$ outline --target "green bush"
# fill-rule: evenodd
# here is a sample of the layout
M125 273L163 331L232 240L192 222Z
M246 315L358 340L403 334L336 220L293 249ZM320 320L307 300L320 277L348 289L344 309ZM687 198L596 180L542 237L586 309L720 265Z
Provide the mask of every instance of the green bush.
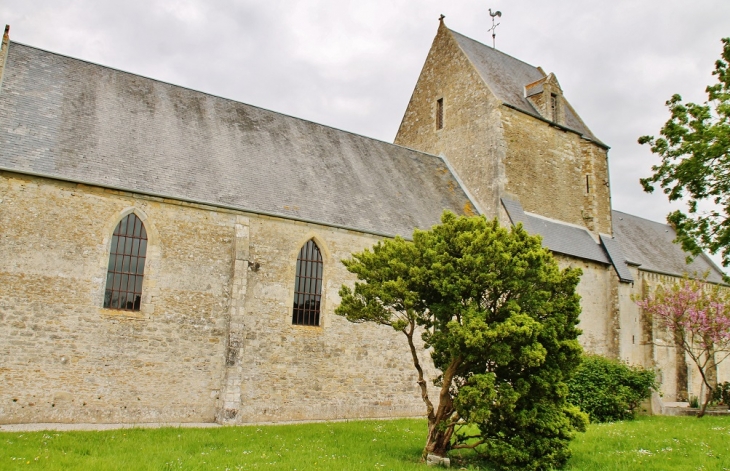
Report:
M651 395L651 388L655 387L655 372L640 367L630 366L622 362L595 355L586 355L572 379L568 382L569 392L568 400L589 415L592 422L608 422L635 418L635 410L641 402Z
M730 382L724 382L718 384L716 388L713 391L713 401L726 406L730 409Z

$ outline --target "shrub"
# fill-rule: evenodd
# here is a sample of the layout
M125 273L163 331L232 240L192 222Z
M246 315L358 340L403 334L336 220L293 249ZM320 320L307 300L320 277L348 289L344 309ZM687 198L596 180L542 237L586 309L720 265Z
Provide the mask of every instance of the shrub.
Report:
M726 406L730 409L730 382L724 382L718 384L716 388L713 391L713 401Z
M568 400L589 415L592 422L607 422L634 418L636 409L640 403L651 395L651 389L655 387L655 372L640 367L630 366L622 362L595 355L586 355L575 374L568 383L569 391Z

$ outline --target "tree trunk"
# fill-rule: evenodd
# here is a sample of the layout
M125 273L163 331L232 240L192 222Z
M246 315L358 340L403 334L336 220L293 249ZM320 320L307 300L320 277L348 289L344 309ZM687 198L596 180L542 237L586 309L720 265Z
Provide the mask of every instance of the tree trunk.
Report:
M712 393L716 390L717 386L717 365L715 361L715 356L714 347L709 350L709 359L706 368L706 372L707 382L710 388L708 388L708 394L711 402L712 398Z
M713 389L705 379L704 381L705 385L707 388L707 393L703 401L700 409L698 413L697 417L700 418L704 416L708 405L711 400L712 396Z
M711 402L714 390L717 386L717 367L714 356L714 347L708 347L707 352L707 360L704 371L700 370L703 381L706 387L706 393L700 410L698 414L698 418L704 416L708 405Z
M455 421L455 413L451 391L451 386L456 372L462 361L460 357L453 359L442 375L438 406L433 414L429 416L428 434L427 441L422 454L424 461L430 453L431 454L444 458L451 447L451 439L454 431Z
M438 422L433 422L429 421L427 442L422 454L422 458L425 460L428 455L431 454L441 457L445 457L450 448L450 444L453 433L454 427L450 426L446 428L440 427Z
M686 359L686 353L684 347L684 340L683 335L675 331L674 337L675 345L676 375L676 400L681 402L690 400L688 392L688 384L689 380L688 375L688 365Z

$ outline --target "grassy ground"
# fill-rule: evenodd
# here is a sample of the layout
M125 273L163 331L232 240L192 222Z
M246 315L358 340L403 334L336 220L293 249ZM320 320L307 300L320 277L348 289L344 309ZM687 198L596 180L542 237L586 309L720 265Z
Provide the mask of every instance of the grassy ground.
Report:
M609 471L630 470L653 471L730 471L730 417L706 417L699 419L692 417L641 417L634 421L591 425L587 433L579 436L572 444L573 456L566 469L572 471L594 470Z
M426 467L418 462L425 435L425 422L421 420L393 420L275 426L254 426L205 429L136 429L90 432L46 432L0 433L0 469L89 470L316 470L422 470ZM566 469L572 471L602 470L683 471L690 470L717 471L730 470L730 418L652 417L629 422L592 426L572 444L574 456Z

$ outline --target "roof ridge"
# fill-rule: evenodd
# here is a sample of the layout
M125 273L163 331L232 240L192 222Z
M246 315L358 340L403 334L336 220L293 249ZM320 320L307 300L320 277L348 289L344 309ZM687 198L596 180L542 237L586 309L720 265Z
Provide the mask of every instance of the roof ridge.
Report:
M131 72L114 67L101 64L91 61L56 52L19 42L11 40L11 44L18 45L40 51L57 56L81 62L95 66L148 80L197 93L211 97L251 107L266 112L271 113L303 122L312 124L369 140L395 147L404 149L419 154L437 159L442 159L438 155L425 152L400 145L380 139L361 134L303 118L276 111L266 108L230 98L208 92L143 75Z

